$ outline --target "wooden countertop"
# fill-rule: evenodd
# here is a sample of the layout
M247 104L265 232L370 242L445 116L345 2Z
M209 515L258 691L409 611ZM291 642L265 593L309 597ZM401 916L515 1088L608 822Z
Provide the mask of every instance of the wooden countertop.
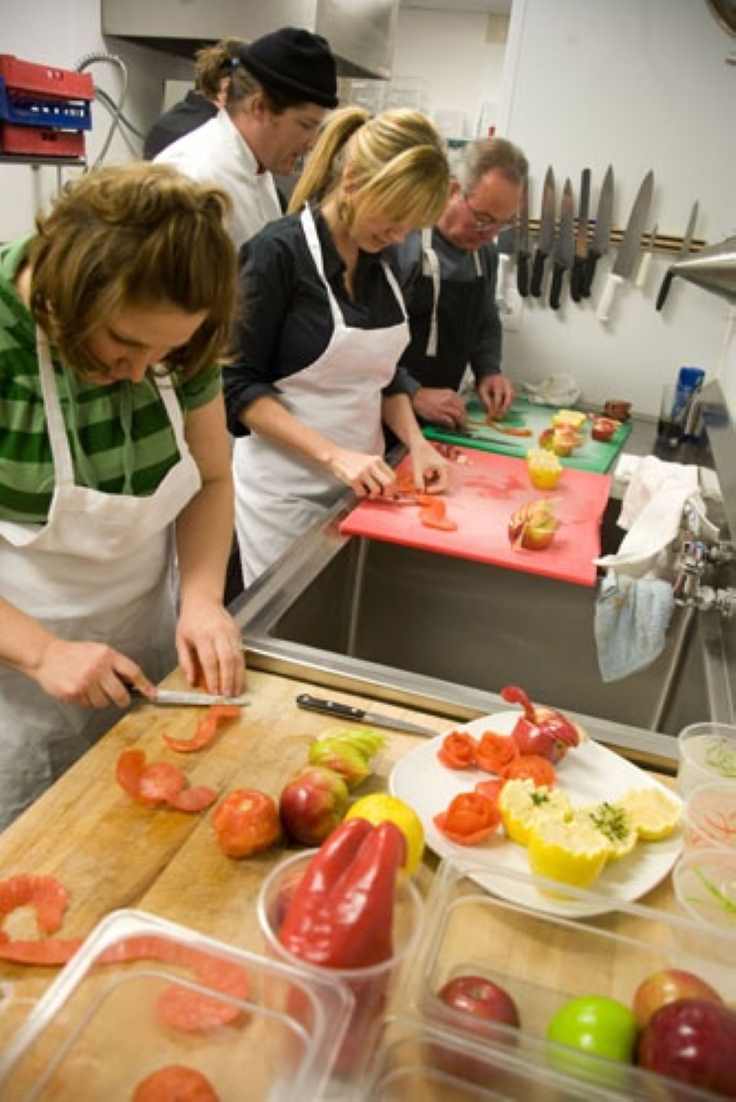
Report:
M253 906L263 877L284 855L283 846L240 862L226 857L218 849L210 823L211 811L195 814L149 809L133 802L115 782L115 764L121 752L132 745L145 751L149 760L170 760L182 768L191 784L209 784L222 794L236 787L255 787L277 797L287 781L305 763L309 741L327 728L344 726L344 722L298 709L294 697L315 686L276 675L250 671L247 680L253 701L237 724L230 724L205 751L184 755L169 750L160 737L165 732L189 738L203 712L201 708L137 706L0 836L0 878L20 873L51 874L63 883L72 896L59 937L85 937L103 916L117 908L136 908L154 913L246 949L259 952L263 949ZM59 970L15 965L0 961L0 980L13 983L14 997L8 1013L0 1013L0 1047L6 1041ZM376 762L377 772L360 791L383 790L393 764L417 743L417 737L388 731L387 745ZM4 925L11 937L38 937L34 917L28 908L10 915ZM448 721L381 703L382 712L413 720L442 733ZM652 906L671 908L669 879L645 899ZM420 886L427 888L437 859L428 854L420 874ZM333 698L358 705L370 703L355 695L330 691ZM185 688L179 673L164 682L168 688Z

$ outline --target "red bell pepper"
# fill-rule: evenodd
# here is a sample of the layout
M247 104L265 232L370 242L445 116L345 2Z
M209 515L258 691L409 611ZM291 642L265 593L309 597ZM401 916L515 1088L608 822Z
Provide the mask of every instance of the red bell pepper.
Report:
M329 836L313 859L291 898L279 934L282 944L294 955L313 964L336 968L355 968L366 967L389 960L393 951L391 932L397 872L404 861L406 844L403 834L392 822L384 822L376 827L357 817L342 824Z

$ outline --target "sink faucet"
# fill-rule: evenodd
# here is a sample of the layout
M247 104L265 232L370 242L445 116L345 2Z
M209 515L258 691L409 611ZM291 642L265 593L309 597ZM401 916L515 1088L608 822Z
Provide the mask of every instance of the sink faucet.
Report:
M715 609L727 618L736 613L736 587L717 588L703 583L707 568L723 565L736 559L736 544L723 540L709 542L698 536L697 516L688 502L684 510L684 518L687 531L676 560L676 574L673 586L675 604L682 606L691 606L701 610Z

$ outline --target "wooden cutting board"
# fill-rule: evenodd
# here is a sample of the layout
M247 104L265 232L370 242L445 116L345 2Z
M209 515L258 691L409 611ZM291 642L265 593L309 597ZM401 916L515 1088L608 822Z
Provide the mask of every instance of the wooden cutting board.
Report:
M489 426L479 425L471 427L472 437L461 431L455 432L430 426L423 431L428 439L460 445L479 450L523 458L530 447L537 446L539 435L542 430L550 426L552 417L559 407L534 404L523 398L515 398L511 408L503 422L511 427L524 427L531 430L531 436L517 437L503 434ZM585 441L571 456L561 459L562 465L568 468L604 473L609 470L632 431L631 421L621 425L609 442L594 441L590 435L590 422L584 427ZM471 398L467 404L468 415L472 420L481 421L485 420L485 410L475 398Z
M532 487L528 476L526 462L519 459L460 448L465 464L452 463L450 489L446 496L447 516L459 525L456 531L442 531L422 526L418 506L370 500L363 500L340 525L340 533L366 537L491 564L587 586L595 585L596 571L592 559L600 554L600 522L610 491L611 480L608 476L566 468L554 492L545 493ZM514 549L508 539L508 523L512 513L522 505L542 497L554 498L556 514L560 522L553 544L545 550ZM397 469L401 473L410 469L408 456Z

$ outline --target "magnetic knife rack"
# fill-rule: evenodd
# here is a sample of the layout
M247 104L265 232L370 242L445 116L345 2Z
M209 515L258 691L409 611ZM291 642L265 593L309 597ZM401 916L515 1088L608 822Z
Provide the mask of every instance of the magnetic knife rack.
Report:
M684 242L683 237L666 235L658 233L654 240L654 251L677 254ZM696 253L702 250L708 244L704 239L692 239L689 246L689 253ZM623 238L625 230L612 228L610 234L611 243L619 244ZM529 232L535 236L539 235L540 220L529 218ZM642 234L641 246L643 250L649 249L651 241L651 233L646 232ZM595 228L595 221L590 221L588 225L588 239L592 240ZM556 234L559 228L559 222L556 222ZM577 219L574 225L577 229Z

